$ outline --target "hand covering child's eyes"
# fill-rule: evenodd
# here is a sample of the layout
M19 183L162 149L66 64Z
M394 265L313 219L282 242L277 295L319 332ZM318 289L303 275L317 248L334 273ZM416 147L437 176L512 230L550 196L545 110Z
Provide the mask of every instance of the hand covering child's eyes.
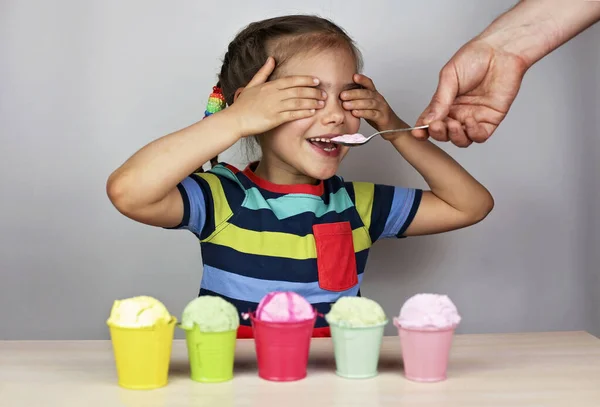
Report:
M267 82L275 68L275 60L270 56L267 61L246 86L239 94L229 111L238 112L237 116L242 125L240 132L243 137L259 134L272 129L284 123L313 116L317 110L323 108L327 94L317 87L321 81L311 76L289 76Z
M387 130L397 117L384 98L377 90L373 82L369 77L359 74L355 74L353 79L361 88L344 91L340 94L343 108L351 112L356 117L365 119L373 127L379 131L383 130Z

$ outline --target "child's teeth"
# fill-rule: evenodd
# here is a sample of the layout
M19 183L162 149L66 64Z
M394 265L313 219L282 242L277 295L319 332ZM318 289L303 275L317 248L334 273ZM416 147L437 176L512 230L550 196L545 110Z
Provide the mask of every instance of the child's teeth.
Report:
M338 146L332 143L330 138L322 138L317 137L313 138L307 139L312 142L320 142L332 144L332 146L323 148L324 151L329 152L335 151L337 147Z

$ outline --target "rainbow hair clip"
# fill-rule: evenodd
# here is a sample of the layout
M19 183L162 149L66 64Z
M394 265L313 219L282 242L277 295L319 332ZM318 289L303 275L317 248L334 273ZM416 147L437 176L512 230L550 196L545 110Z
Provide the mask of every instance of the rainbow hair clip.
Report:
M205 113L204 118L205 118L226 108L226 101L223 95L222 90L218 84L215 86L213 86L213 92L209 96ZM213 167L218 164L218 156L214 156L210 161L211 167ZM200 167L194 172L199 173L203 173L204 171L202 167Z
M204 117L207 117L222 110L226 107L226 102L222 92L222 89L218 86L213 86L213 92L209 95L207 106Z

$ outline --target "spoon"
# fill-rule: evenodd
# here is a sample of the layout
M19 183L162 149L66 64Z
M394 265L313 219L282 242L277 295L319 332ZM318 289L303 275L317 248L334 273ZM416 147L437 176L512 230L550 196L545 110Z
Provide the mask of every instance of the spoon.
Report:
M378 132L366 137L361 134L357 133L355 134L338 136L331 139L330 142L346 146L352 147L365 145L367 143L376 136L386 133L398 132L405 131L411 131L415 129L424 129L429 127L429 125L420 126L408 128L387 130Z

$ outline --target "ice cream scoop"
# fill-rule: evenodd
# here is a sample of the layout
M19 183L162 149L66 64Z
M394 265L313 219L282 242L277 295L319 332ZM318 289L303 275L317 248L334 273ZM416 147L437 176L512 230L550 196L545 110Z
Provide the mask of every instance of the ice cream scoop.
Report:
M442 329L456 326L460 323L461 319L456 307L449 297L445 295L426 293L417 294L407 300L402 307L398 317L394 319L395 325L405 328L421 328Z
M235 330L239 327L239 317L238 312L234 305L219 296L204 295L191 300L184 309L181 320L181 328L186 329L192 329L196 325L203 332L223 332Z
M158 300L149 296L138 296L120 300L115 300L113 304L107 324L116 326L134 328L150 327L159 324L167 324L172 321L172 316L164 305Z
M258 305L256 313L256 319L263 321L274 322L296 322L314 319L315 312L311 304L302 296L294 292L286 291L288 292L272 292L263 297Z
M354 327L352 328L374 326L387 323L387 319L384 311L378 303L368 298L362 297L354 297L346 296L337 300L331 308L330 312L325 315L325 318L329 324L333 324L345 327Z

